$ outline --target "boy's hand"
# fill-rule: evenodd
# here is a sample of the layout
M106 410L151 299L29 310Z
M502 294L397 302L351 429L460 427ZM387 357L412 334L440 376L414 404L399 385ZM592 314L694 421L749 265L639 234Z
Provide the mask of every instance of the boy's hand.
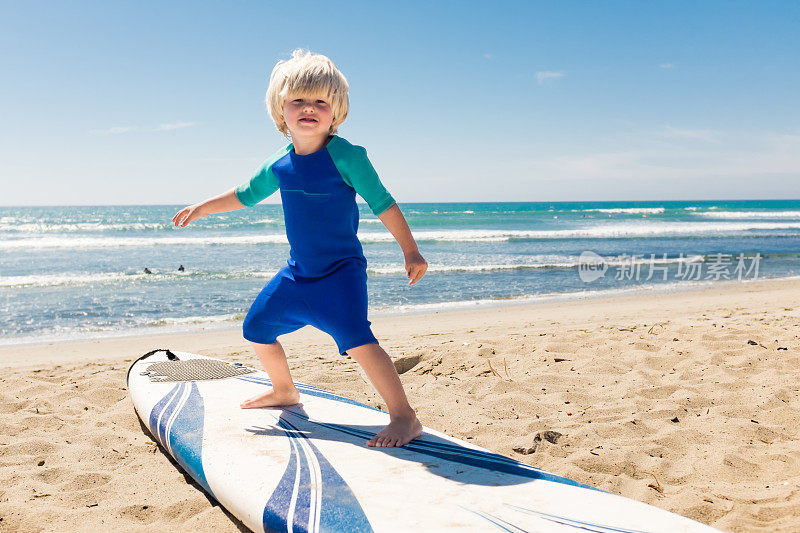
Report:
M421 279L424 275L428 267L428 265L424 258L420 255L418 251L405 253L405 267L407 274L407 278L411 279L408 285L412 285Z
M175 226L185 227L192 221L202 217L207 216L207 214L200 210L202 204L193 204L195 205L188 206L176 213L172 220Z

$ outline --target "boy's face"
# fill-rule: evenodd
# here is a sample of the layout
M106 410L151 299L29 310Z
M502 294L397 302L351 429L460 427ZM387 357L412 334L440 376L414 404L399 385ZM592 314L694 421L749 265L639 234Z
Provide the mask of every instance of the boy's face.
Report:
M283 108L284 119L293 138L297 137L310 139L328 136L334 117L328 99L321 95L311 96L296 95L285 100Z

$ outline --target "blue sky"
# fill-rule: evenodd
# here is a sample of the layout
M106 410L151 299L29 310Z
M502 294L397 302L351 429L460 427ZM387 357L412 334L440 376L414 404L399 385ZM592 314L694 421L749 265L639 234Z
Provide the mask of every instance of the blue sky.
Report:
M761 198L800 198L800 2L472 2L468 1L340 2L24 2L0 1L0 205L189 204L224 191L248 179L255 168L285 142L266 114L263 97L271 67L298 46L330 56L350 81L351 112L339 134L366 148L385 185L399 202L655 200Z

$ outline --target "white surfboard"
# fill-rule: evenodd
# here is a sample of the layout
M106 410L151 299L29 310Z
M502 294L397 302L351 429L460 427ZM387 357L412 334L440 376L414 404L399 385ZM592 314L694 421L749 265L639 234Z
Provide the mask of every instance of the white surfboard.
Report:
M253 531L497 531L520 532L542 531L643 532L703 532L716 530L690 519L563 478L427 428L421 437L402 447L369 447L364 444L390 421L387 413L315 387L296 383L301 396L299 405L278 408L240 409L240 401L271 389L268 374L241 365L199 355L159 350L134 361L128 372L128 387L137 413L158 442L210 494Z

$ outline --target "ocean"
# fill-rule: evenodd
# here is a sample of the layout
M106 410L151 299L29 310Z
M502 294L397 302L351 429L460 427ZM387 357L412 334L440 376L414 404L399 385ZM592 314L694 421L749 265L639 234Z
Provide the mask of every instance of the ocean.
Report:
M409 287L399 244L365 205L359 204L361 215L359 234L368 263L370 316L585 298L622 293L674 291L716 284L800 276L800 200L734 201L478 203L411 203L399 205L430 268L421 282ZM289 252L280 205L260 205L253 208L209 216L180 229L172 226L171 219L180 206L0 207L0 345L230 327L240 323L260 288L285 264Z

